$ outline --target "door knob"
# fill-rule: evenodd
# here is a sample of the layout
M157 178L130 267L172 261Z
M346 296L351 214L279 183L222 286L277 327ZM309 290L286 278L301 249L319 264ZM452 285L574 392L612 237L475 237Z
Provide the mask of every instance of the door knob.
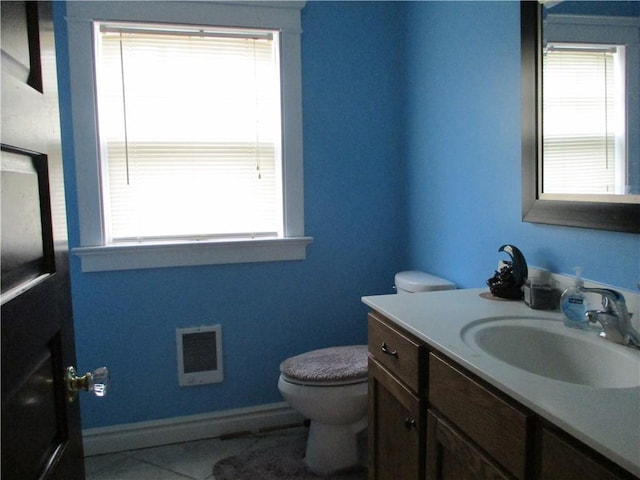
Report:
M107 367L101 367L96 369L92 372L88 372L78 378L75 368L72 365L66 368L65 379L68 401L73 402L77 395L77 393L80 389L93 392L96 396L101 397L106 395L109 381L109 373Z

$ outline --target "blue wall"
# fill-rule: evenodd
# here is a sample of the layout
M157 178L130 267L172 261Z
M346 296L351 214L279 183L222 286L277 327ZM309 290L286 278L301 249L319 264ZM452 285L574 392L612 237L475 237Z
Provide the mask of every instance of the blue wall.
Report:
M112 373L112 389L105 399L82 398L83 424L85 428L208 412L281 401L277 388L278 368L283 358L311 349L343 344L366 343L366 308L360 301L361 295L392 292L393 274L402 267L404 250L397 240L404 238L399 194L401 186L400 151L401 104L399 97L401 74L401 30L396 6L384 3L367 5L312 3L303 10L303 88L306 233L314 237L305 261L92 273L81 273L77 257L72 259L72 279L78 365L82 370L106 364ZM180 388L177 382L175 327L222 323L225 376L223 384ZM70 244L79 245L76 192L69 97L69 79L63 3L55 3Z
M520 45L519 2L493 2L411 2L407 4L406 78L405 121L407 126L405 179L408 211L408 258L411 265L449 278L461 287L481 287L493 273L498 261L507 257L496 250L504 243L513 243L521 249L530 264L561 273L572 273L575 265L583 266L586 278L634 290L640 278L640 235L521 223L520 112Z
M503 242L520 246L530 264L569 274L573 265L584 265L585 277L633 289L640 276L640 236L521 223L520 216L520 97L519 8L518 2L309 2L303 11L302 39L306 232L315 238L305 261L83 274L76 258L72 258L72 281L79 368L84 370L106 363L111 369L114 385L108 397L99 400L85 396L82 400L84 428L207 412L280 401L276 385L280 360L289 355L323 346L366 342L365 310L359 296L391 292L394 271L418 267L450 279L464 287L479 287L493 274ZM180 388L176 383L175 327L214 323L223 325L225 382L218 385ZM66 41L63 2L55 3L70 242L73 247L79 244Z

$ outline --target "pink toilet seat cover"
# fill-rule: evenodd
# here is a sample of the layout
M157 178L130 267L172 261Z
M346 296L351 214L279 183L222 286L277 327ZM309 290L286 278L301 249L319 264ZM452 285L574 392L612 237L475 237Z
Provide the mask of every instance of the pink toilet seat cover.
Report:
M283 375L294 381L316 383L346 383L366 380L367 374L367 345L356 345L352 346L333 347L310 351L287 359L281 363L280 370Z

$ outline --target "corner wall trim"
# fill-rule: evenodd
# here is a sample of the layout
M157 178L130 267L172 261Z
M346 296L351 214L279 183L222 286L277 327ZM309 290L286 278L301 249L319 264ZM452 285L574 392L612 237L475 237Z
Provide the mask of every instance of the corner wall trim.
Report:
M285 401L257 406L203 414L95 428L83 430L84 456L96 455L182 442L191 441L242 432L256 432L262 429L282 427L303 422L303 417L289 406Z

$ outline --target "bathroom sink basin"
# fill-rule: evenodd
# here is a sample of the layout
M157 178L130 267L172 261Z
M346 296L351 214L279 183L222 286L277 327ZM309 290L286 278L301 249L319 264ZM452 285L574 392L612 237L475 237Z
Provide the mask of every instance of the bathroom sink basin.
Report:
M562 322L555 319L532 317L520 317L516 318L491 318L475 321L465 327L461 332L464 342L477 353L484 353L511 366L537 375L564 382L602 388L626 388L640 386L640 351L624 346L611 343L599 337L595 331L581 331L565 327Z

